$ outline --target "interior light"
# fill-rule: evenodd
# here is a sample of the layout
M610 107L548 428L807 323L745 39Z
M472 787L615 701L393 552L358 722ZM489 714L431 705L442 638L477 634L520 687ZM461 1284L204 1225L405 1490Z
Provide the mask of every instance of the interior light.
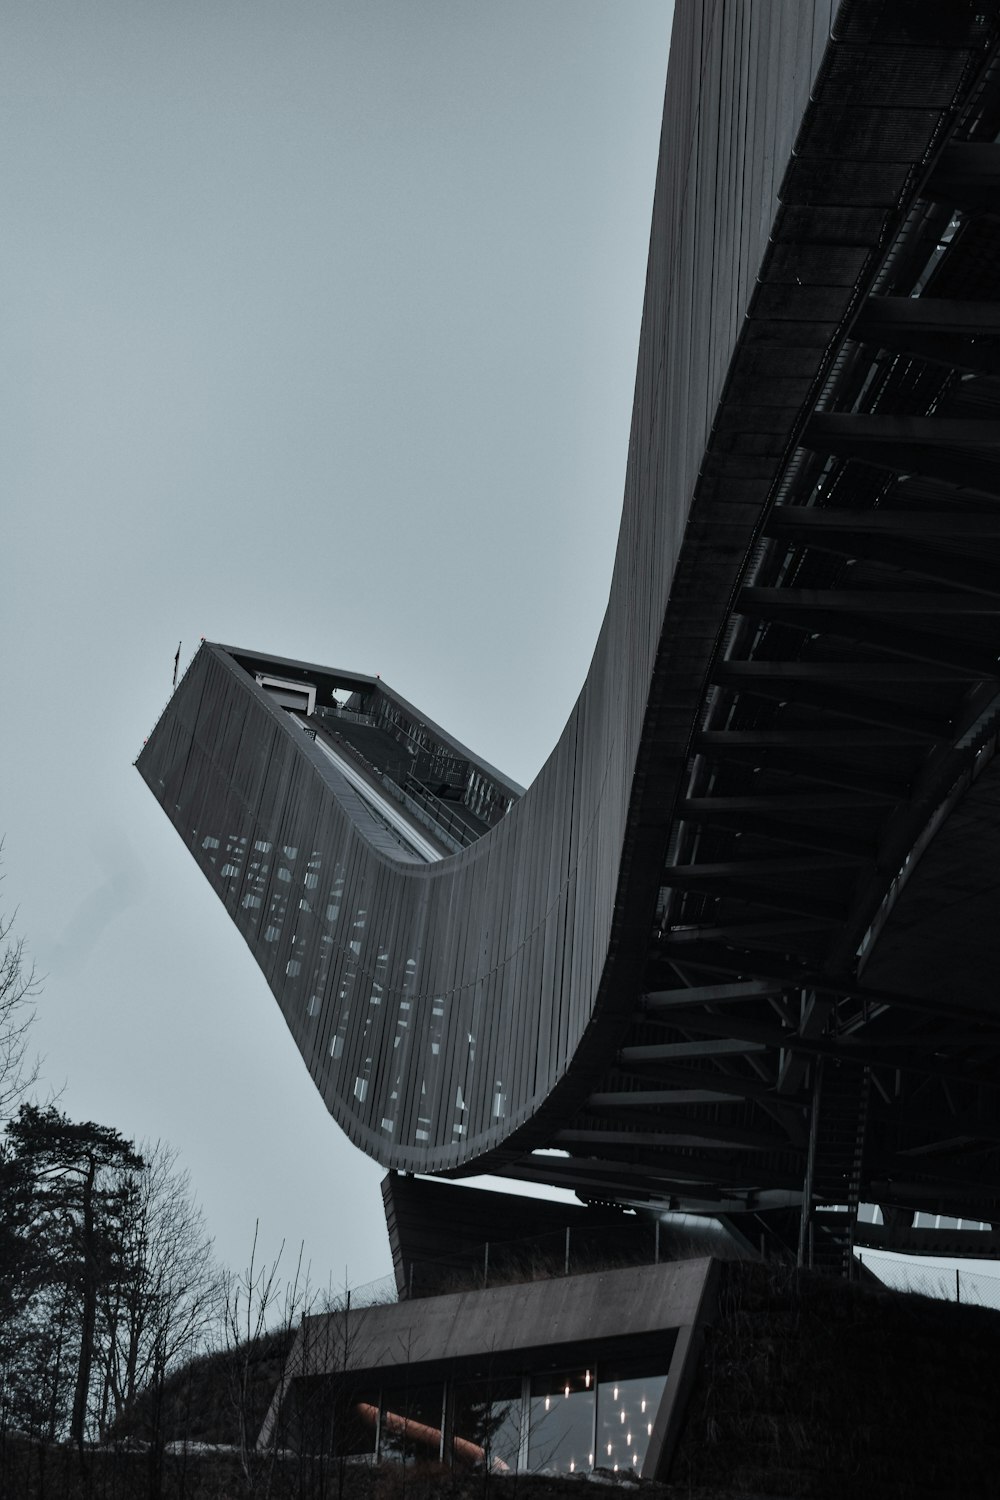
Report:
M564 1395L567 1399L570 1393L570 1388L568 1384L565 1386Z
M632 1433L628 1431L626 1441L628 1446L632 1445Z
M594 1464L594 1454L590 1453L588 1456L588 1462L591 1468Z
M590 1388L591 1380L591 1373L589 1369L585 1373L585 1385L588 1390Z
M641 1401L641 1412L644 1414L646 1410L646 1399L644 1396Z
M569 1469L571 1473L575 1471L575 1461L571 1460L570 1462Z
M619 1390L618 1386L616 1385L613 1390L613 1400L616 1401L618 1400Z
M547 1395L545 1398L545 1410L548 1411L550 1410L550 1397Z
M609 1456L611 1455L613 1450L613 1446L610 1441L607 1445L607 1452Z
M638 1457L636 1453L633 1453L633 1465L638 1467Z
M650 1422L647 1426L647 1435L651 1437L652 1431L652 1425Z
M620 1413L620 1420L623 1425L626 1420L626 1413L623 1408Z

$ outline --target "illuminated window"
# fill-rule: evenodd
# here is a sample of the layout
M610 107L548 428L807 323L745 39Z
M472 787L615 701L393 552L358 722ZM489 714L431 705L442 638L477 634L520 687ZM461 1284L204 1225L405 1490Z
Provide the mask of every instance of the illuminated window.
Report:
M584 1471L592 1467L595 1392L592 1367L583 1367L537 1375L532 1378L529 1412L528 1467L531 1472L572 1473Z
M597 1445L599 1466L618 1471L631 1470L641 1473L666 1380L663 1355L600 1366L597 1411Z

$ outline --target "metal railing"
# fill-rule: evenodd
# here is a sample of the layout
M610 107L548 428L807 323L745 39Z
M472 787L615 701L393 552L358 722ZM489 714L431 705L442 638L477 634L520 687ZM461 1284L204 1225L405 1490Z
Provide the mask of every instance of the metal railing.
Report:
M596 1271L687 1260L714 1254L733 1259L739 1253L735 1242L719 1227L705 1221L694 1229L688 1224L652 1218L605 1225L570 1225L548 1233L513 1239L495 1239L456 1251L452 1256L436 1258L413 1258L404 1264L405 1284L400 1293L401 1300L508 1284L545 1280Z

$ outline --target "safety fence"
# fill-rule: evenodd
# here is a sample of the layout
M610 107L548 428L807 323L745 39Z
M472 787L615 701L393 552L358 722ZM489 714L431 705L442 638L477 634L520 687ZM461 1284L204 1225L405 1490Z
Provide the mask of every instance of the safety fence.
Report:
M721 1225L708 1220L660 1220L628 1216L605 1225L572 1225L547 1233L512 1239L495 1238L477 1245L462 1245L446 1258L415 1258L405 1263L401 1298L418 1298L447 1292L548 1279L606 1269L680 1261L710 1255L733 1258L736 1246Z
M929 1264L924 1261L908 1260L868 1251L858 1251L855 1255L859 1263L892 1290L992 1308L1000 1309L1000 1277L971 1267Z
M624 1233L620 1226L573 1228L531 1238L489 1241L448 1258L414 1260L406 1264L406 1282L400 1294L393 1274L328 1294L323 1300L328 1311L388 1304L413 1297L570 1275L595 1270L682 1260L713 1253L732 1259L733 1246L724 1244L724 1232L713 1235L710 1224L693 1231L664 1222L659 1225L647 1222ZM974 1265L938 1265L870 1250L855 1251L857 1266L869 1272L891 1290L1000 1309L1000 1276L980 1270Z

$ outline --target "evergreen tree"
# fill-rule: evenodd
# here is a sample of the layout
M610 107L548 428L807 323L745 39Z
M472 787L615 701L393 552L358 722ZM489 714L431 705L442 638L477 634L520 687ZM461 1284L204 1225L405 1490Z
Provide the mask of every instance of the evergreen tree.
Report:
M114 1129L91 1122L75 1123L55 1108L23 1105L9 1127L2 1166L5 1177L0 1229L0 1252L8 1256L3 1292L20 1333L21 1365L32 1348L52 1362L58 1345L58 1356L49 1373L54 1380L62 1369L73 1369L71 1404L55 1389L49 1405L55 1422L64 1403L69 1406L69 1435L82 1448L87 1424L88 1402L98 1345L101 1296L136 1273L125 1247L130 1202L134 1200L134 1180L145 1164L133 1145ZM47 1372L35 1370L40 1385L48 1382Z

